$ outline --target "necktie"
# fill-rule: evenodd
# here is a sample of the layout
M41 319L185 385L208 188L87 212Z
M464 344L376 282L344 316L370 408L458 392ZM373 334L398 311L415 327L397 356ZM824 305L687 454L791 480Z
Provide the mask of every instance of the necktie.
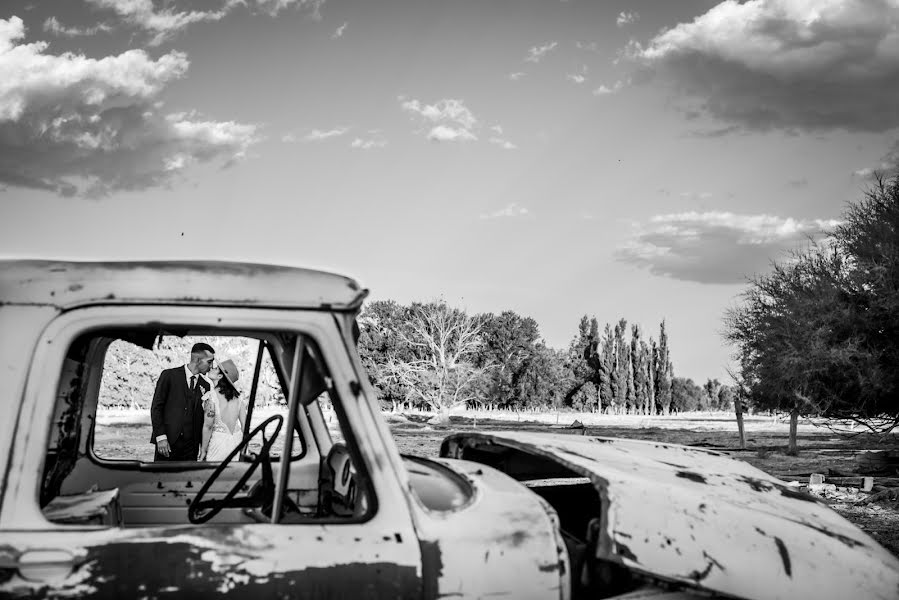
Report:
M192 392L195 388L196 377L195 375L190 377L190 388Z

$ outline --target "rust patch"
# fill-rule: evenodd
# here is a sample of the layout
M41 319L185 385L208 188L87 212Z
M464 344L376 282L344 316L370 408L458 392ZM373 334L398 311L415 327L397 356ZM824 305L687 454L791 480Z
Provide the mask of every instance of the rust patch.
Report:
M747 484L753 491L760 492L768 492L774 489L773 485L767 482L751 477L745 476L741 476L739 480Z
M639 563L637 556L626 545L621 543L616 540L615 545L616 554L622 557L632 561L636 563Z
M697 483L706 484L707 482L706 478L702 475L689 471L678 471L676 474L677 477L684 478Z
M420 541L419 545L420 547L422 563L422 590L424 598L437 598L439 591L439 580L443 573L442 553L438 542Z
M703 557L707 560L707 564L703 571L693 571L688 577L697 582L703 581L710 574L712 569L716 567L722 571L725 571L722 565L716 560L704 551L703 552Z
M787 549L783 541L779 537L775 536L774 540L779 552L784 566L785 572L787 576L792 577L791 560Z
M174 590L192 597L211 597L220 595L258 597L292 597L301 589L312 597L356 597L360 582L364 582L366 591L373 597L409 597L421 594L416 569L385 562L336 564L330 567L316 567L291 571L274 571L261 575L241 569L241 561L225 569L208 558L209 548L198 547L188 543L146 541L131 543L116 543L88 548L88 555L75 567L75 576L68 579L73 583L53 591L53 595L96 598L119 597L160 597ZM253 552L247 551L229 554L253 560Z
M557 571L561 572L564 567L564 563L561 561L557 562L538 566L538 570L542 572L551 573Z
M801 524L839 541L851 548L859 547L860 546L864 548L865 544L847 536L831 531L825 528L816 526L809 523L801 522Z

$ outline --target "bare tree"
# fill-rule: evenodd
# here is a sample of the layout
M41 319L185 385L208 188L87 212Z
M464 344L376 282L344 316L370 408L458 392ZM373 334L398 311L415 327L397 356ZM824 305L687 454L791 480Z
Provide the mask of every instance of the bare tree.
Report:
M481 343L482 321L467 315L464 311L449 307L444 301L413 305L407 330L401 333L402 340L410 348L413 358L404 360L391 357L388 362L390 373L407 387L409 399L425 404L445 416L451 408L473 400L477 383L491 365L475 367L472 361Z

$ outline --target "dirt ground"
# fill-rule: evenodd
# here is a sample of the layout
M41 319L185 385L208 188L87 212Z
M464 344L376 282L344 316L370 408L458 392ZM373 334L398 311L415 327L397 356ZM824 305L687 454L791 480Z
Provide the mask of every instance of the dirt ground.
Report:
M807 421L799 424L799 456L787 456L788 422L770 417L746 416L746 450L740 450L735 418L728 414L695 414L661 417L584 414L485 413L467 412L453 415L447 428L427 424L433 414L411 413L384 413L401 453L422 456L437 456L442 439L451 433L475 430L505 430L550 431L569 434L644 439L712 448L729 453L734 458L745 461L787 482L797 481L805 486L811 473L820 473L831 479L838 473L852 474L858 472L857 459L865 452L876 450L899 450L899 433L883 436L861 433L850 437L837 435L825 427ZM111 412L98 415L95 443L95 452L103 457L153 461L153 447L149 443L149 416L138 412ZM868 494L855 494L850 488L850 493L824 499L831 507L865 531L893 554L899 557L899 501L886 500L865 505L859 504ZM264 410L254 414L253 425L269 415ZM583 428L566 429L575 420L581 421ZM328 418L332 428L336 428L336 418ZM875 484L884 479L875 475Z

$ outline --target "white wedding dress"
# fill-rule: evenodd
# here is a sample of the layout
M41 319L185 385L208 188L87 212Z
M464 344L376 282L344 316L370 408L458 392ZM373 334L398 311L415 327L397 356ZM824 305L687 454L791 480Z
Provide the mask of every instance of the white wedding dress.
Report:
M229 403L213 387L209 400L209 404L215 412L211 436L208 445L205 461L223 461L243 439L243 424L240 419L239 415L246 414L246 402L239 399L229 401L238 405L239 409L233 420L232 428L223 420L222 405Z

